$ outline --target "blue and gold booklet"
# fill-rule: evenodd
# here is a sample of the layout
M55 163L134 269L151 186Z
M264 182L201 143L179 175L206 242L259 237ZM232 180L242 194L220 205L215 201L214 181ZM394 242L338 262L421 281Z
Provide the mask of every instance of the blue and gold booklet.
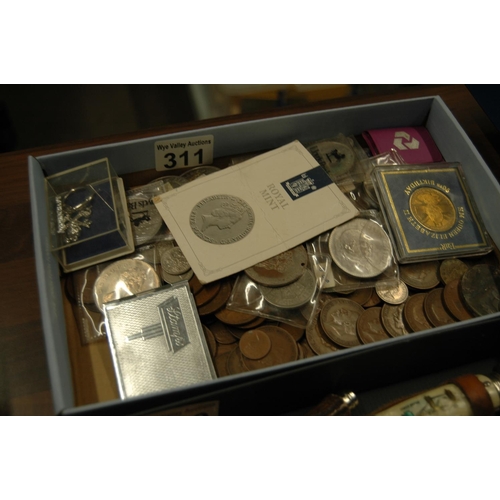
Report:
M375 168L372 177L382 210L387 220L399 263L407 263L466 256L482 255L491 251L492 247L488 236L475 205L459 163L439 163L433 164L393 167L385 166Z

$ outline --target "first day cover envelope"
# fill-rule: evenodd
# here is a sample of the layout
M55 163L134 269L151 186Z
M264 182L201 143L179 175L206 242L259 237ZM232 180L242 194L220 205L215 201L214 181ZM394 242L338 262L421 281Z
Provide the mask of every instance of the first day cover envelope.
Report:
M294 142L223 170L198 179L176 189L155 197L154 202L200 282L208 283L236 273L294 247L356 216L358 211L299 141Z

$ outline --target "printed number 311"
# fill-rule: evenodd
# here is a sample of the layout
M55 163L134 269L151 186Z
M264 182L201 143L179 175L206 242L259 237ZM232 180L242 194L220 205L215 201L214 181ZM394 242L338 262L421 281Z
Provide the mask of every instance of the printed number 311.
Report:
M164 156L167 160L167 163L163 164L165 168L173 168L177 166L185 167L187 166L191 166L188 151L186 151L181 154L177 156L175 153L168 153ZM198 165L201 165L203 162L203 149L200 149L194 153L193 156L198 158Z

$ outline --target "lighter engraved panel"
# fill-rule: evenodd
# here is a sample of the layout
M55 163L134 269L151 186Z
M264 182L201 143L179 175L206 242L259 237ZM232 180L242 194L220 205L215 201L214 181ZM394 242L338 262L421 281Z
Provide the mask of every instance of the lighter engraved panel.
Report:
M248 235L254 226L255 220L255 216L251 207L243 200L237 197L228 195L214 195L205 198L195 205L190 214L190 226L194 233L201 239L209 243L222 245L235 243Z
M123 398L182 387L214 379L215 375L208 348L188 285L184 284L156 290L127 300L105 305L104 310L111 353L121 396Z
M415 219L424 227L432 231L442 232L450 230L455 225L456 219L456 212L453 204L449 198L442 192L434 188L424 187L414 191L410 197L409 204L410 211Z

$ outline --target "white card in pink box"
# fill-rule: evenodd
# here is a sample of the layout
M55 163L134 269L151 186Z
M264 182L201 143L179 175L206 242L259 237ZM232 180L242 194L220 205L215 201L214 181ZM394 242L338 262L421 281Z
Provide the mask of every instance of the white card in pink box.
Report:
M207 283L236 273L294 247L356 216L358 211L333 182L300 142L296 141L236 165L197 179L181 187L153 198L155 204L200 282Z

